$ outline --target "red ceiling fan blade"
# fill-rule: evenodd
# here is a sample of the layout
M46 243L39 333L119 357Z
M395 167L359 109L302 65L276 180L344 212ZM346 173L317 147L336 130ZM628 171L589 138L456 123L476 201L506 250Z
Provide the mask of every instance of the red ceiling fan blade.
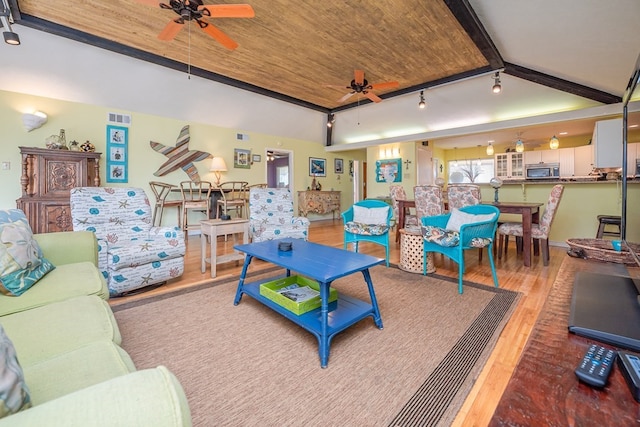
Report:
M351 96L355 94L355 92L351 92L345 95L337 101L340 103L345 101L351 97Z
M378 103L382 101L383 100L373 93L369 91L363 92L363 94L372 101L376 103Z
M376 90L382 90L394 88L399 86L399 84L396 80L391 82L384 82L370 85L370 88Z
M178 33L182 28L184 22L179 17L178 19L170 21L162 31L157 36L159 40L168 41L173 40Z
M202 5L198 7L198 10L206 12L204 14L213 18L252 18L256 15L253 9L249 4L226 4L224 5Z
M363 85L364 81L364 70L355 70L354 73L354 78L356 85Z
M225 47L231 50L235 50L238 46L238 43L237 43L220 30L211 24L198 20L198 23L203 30L205 32L215 39Z

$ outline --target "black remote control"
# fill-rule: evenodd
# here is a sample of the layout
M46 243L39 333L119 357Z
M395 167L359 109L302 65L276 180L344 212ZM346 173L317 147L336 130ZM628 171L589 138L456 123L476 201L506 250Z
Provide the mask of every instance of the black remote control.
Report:
M587 384L596 387L604 387L610 374L612 367L617 355L615 351L606 348L595 344L589 347L580 364L575 371L576 376L582 381Z

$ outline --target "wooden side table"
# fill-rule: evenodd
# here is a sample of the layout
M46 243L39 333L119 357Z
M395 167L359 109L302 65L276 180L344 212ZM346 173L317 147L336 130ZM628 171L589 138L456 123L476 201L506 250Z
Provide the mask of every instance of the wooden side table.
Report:
M201 271L203 274L206 270L206 263L209 262L211 266L211 277L216 278L216 265L221 263L244 260L244 255L237 251L217 257L217 236L233 234L234 246L237 244L236 239L238 234L242 233L243 237L242 243L247 245L248 241L249 222L247 219L237 218L238 219L224 220L217 219L207 220L201 220ZM207 236L210 241L210 257L207 257L207 248L206 250Z

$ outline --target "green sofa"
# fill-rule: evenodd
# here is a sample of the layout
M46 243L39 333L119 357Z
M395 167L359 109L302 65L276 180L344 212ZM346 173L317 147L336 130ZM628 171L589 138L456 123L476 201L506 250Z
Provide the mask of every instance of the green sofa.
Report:
M32 407L0 419L0 426L32 426L36 425L59 426L191 426L190 412L184 391L175 376L163 366L137 371L130 357L120 346L122 338L112 312L107 302L108 292L105 280L98 271L96 240L92 232L69 232L34 235L43 253L56 267L20 297L0 295L0 322L6 334L12 341L30 393Z

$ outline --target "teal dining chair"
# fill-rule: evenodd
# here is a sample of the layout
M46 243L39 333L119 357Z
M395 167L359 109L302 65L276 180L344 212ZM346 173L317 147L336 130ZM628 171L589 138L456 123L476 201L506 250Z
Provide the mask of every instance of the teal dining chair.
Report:
M487 247L492 274L495 287L499 286L494 261L493 248L498 219L500 212L495 206L479 204L463 207L459 209L453 208L450 214L423 217L421 227L424 240L424 249L423 274L426 275L427 257L428 252L435 252L443 254L458 263L458 293L463 294L463 275L465 270L464 255L465 250Z
M369 242L381 245L385 248L385 256L386 266L389 267L389 233L391 220L393 213L391 206L383 201L373 200L364 200L354 204L346 211L341 214L343 218L344 226L344 249L347 250L349 242L353 244L355 252L358 252L358 246L359 242Z

